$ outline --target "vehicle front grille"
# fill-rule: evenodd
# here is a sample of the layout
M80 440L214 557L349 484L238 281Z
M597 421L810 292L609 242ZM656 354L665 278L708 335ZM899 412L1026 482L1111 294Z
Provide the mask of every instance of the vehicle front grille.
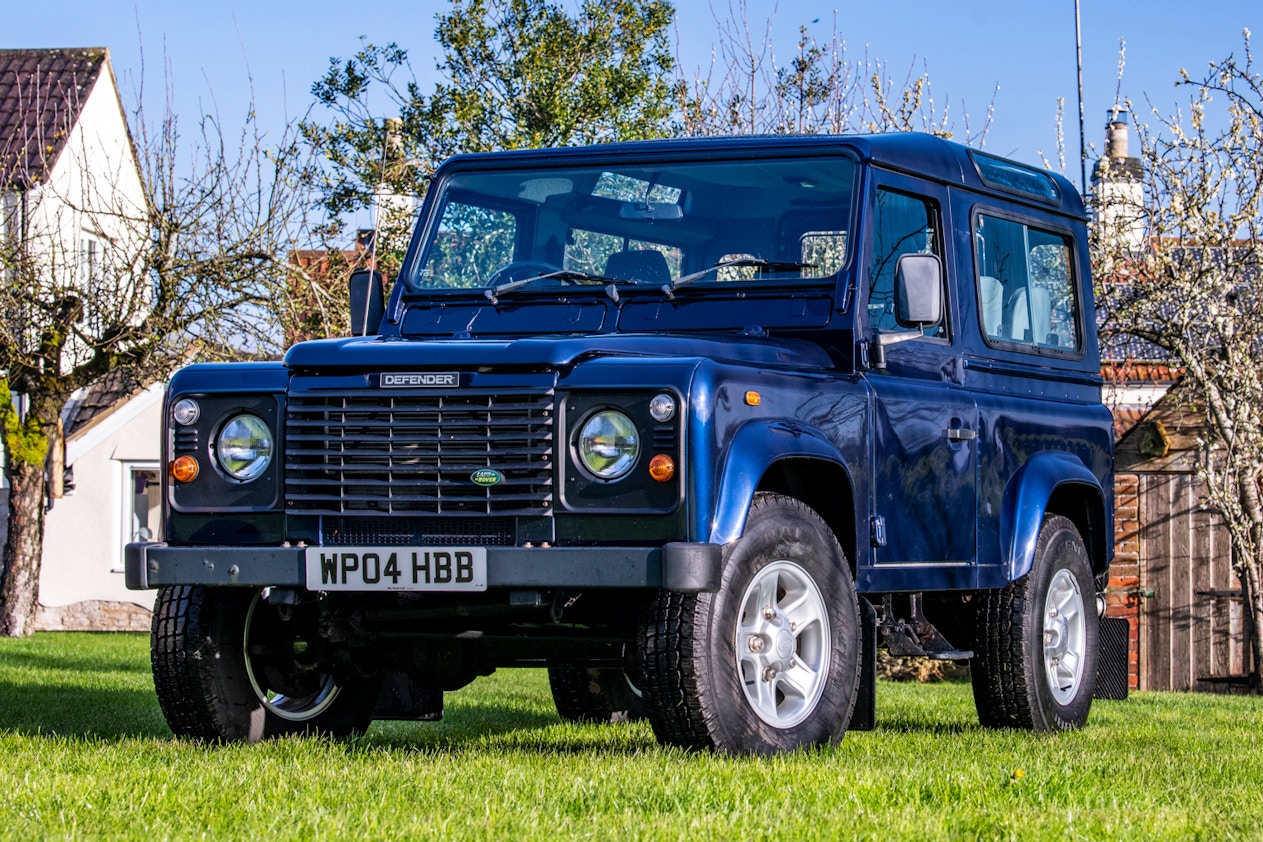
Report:
M289 394L285 435L285 496L287 510L296 513L348 514L361 516L483 514L511 516L550 514L553 500L553 391L514 392L509 390L465 389L455 392L384 389L357 393L299 392ZM499 481L486 486L474 483L473 473L489 469L499 474Z
M464 517L401 517L391 518L369 517L330 516L323 519L323 544L329 546L512 546L515 538L515 518L502 516Z

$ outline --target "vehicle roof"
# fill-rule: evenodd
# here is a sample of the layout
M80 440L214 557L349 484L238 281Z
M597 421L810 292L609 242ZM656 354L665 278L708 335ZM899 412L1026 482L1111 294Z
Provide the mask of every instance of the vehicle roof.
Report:
M1033 198L1026 194L989 186L982 181L970 153L982 153L946 139L925 133L901 132L871 135L759 135L677 138L599 144L584 146L490 152L458 155L445 162L436 175L450 168L484 167L572 165L612 158L628 164L636 159L705 155L738 155L751 152L770 153L783 152L797 154L849 150L863 161L947 184L958 186L1081 218L1085 216L1082 199L1073 184L1059 174L1015 162L1019 166L1048 176L1056 186L1059 199L1055 202Z

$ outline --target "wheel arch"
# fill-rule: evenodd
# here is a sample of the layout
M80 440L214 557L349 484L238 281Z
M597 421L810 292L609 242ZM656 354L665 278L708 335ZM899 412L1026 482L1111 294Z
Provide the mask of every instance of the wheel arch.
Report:
M1040 529L1046 514L1064 515L1073 522L1087 545L1093 573L1098 576L1107 569L1111 553L1112 514L1106 508L1106 496L1097 477L1075 456L1060 452L1037 453L1021 467L1010 480L1004 494L1001 521L1001 538L1009 582L1020 578L1031 570Z
M839 451L818 430L779 422L752 422L742 427L728 448L709 537L711 543L724 544L737 539L744 532L746 516L755 494L763 491L774 492L800 500L818 513L836 536L853 569L856 562L856 542L854 482Z

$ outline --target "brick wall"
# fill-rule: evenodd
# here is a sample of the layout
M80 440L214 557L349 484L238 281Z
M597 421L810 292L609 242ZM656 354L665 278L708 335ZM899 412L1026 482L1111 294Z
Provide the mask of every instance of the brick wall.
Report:
M1106 591L1107 616L1125 618L1129 621L1128 682L1131 689L1139 689L1139 615L1140 599L1138 592L1140 586L1139 495L1139 477L1134 474L1117 474L1115 478L1115 554Z
M40 605L37 611L36 628L41 631L131 631L148 632L150 628L151 611L129 602L121 602L90 600L66 606L52 607Z

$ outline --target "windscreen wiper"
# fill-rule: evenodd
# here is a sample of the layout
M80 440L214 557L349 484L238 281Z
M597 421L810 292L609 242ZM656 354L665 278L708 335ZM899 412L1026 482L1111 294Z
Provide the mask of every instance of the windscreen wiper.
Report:
M613 278L570 270L563 269L532 276L527 278L505 282L484 290L484 296L496 305L500 295L542 280L553 279L577 283L604 284L606 293L615 302L620 300L616 287L619 285L634 284L635 281Z
M773 261L751 257L743 257L719 262L706 268L690 274L682 276L660 287L669 299L674 299L674 291L681 287L692 283L722 268L737 267L754 267L764 272L774 273L795 271L799 271L806 268L816 268L817 264L801 262L785 261Z

